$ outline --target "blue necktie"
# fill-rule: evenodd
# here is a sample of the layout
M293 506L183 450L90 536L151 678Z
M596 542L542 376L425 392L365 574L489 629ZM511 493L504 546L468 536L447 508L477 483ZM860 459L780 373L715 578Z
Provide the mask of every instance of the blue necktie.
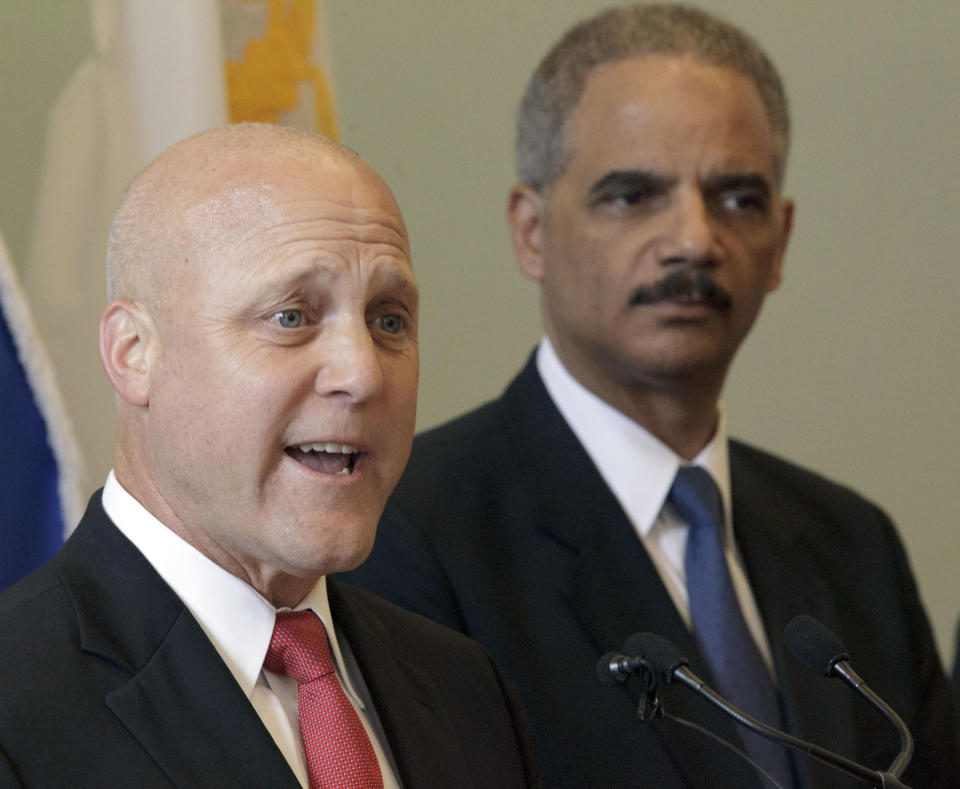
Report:
M740 709L770 726L783 729L778 693L771 680L767 667L743 617L734 589L724 554L724 515L720 493L710 474L700 466L686 466L679 469L668 498L680 516L690 526L685 556L685 567L693 634L714 675L718 691ZM789 757L784 747L743 730L742 736L747 752L784 787L794 786Z

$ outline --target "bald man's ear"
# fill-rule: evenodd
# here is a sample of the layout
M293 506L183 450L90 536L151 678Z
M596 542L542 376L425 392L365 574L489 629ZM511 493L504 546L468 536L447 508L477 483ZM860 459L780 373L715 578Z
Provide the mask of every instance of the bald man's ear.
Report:
M511 189L508 197L507 212L507 219L510 226L516 261L521 272L531 280L539 281L543 278L542 237L543 213L546 204L542 196L529 186L517 185Z
M122 399L134 406L147 406L149 401L151 363L155 357L159 341L154 324L149 314L142 306L131 302L118 300L108 303L101 316L99 336L99 349L101 361L113 388Z

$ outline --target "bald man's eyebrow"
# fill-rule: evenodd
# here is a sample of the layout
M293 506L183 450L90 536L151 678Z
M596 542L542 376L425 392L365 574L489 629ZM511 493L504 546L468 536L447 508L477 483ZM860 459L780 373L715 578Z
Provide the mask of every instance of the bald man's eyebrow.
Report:
M411 307L416 308L419 302L419 289L412 275L405 271L391 266L382 268L375 273L371 279L371 285L384 291L391 291L407 301Z
M676 178L667 176L644 170L616 170L603 175L590 189L588 195L591 204L618 199L625 199L629 202L639 202L651 197L662 195L671 189L676 184Z

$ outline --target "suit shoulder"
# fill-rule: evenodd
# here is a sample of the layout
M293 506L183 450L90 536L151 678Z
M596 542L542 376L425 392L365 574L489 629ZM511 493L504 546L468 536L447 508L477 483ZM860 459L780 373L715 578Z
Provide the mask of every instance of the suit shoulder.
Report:
M439 500L428 501L424 494L441 497L444 506L459 506L460 501L445 501L458 490L463 495L477 495L488 486L498 487L504 484L502 477L504 467L514 462L516 453L503 420L503 407L500 401L492 401L449 422L426 431L416 436L408 463L391 499L394 504L401 504L401 509L417 511L424 507L431 509L442 506Z
M501 395L445 423L422 432L415 437L410 458L398 489L409 488L414 496L424 489L435 490L439 482L476 491L491 483L502 486L505 470L522 461L522 455L532 433L537 430L536 417L545 411L543 399L548 397L538 374L532 353L527 363L507 386Z
M878 505L850 487L831 479L817 472L741 441L730 440L730 457L731 473L734 477L734 487L746 480L757 480L770 497L794 496L846 509L867 509L883 514Z
M473 454L484 445L490 443L502 430L502 403L498 400L493 400L447 422L427 430L417 435L414 440L411 458L421 463L453 455L466 455Z
M0 593L0 630L3 634L4 648L0 654L0 684L5 689L4 697L7 708L0 717L0 729L4 726L11 711L17 709L15 700L29 704L31 694L36 692L36 682L44 667L51 665L52 656L57 656L54 660L62 660L78 642L77 624L71 600L53 562L49 562Z
M365 615L370 616L387 630L391 643L401 648L408 646L419 652L434 652L445 659L457 654L483 658L484 662L488 661L485 650L475 641L459 632L392 603L376 594L338 579L337 584L339 592L354 605L362 609Z
M0 620L9 620L17 617L26 609L33 609L37 606L42 604L49 594L61 586L61 580L53 561L48 561L39 568L11 585L0 592Z

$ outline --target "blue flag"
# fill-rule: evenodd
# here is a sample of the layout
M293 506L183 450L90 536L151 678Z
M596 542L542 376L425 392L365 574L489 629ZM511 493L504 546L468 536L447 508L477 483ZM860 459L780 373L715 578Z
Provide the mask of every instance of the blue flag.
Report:
M67 424L48 361L38 340L23 297L3 245L0 240L0 589L30 572L55 553L78 514L78 491L70 489L72 481L80 478L79 458L74 438Z

